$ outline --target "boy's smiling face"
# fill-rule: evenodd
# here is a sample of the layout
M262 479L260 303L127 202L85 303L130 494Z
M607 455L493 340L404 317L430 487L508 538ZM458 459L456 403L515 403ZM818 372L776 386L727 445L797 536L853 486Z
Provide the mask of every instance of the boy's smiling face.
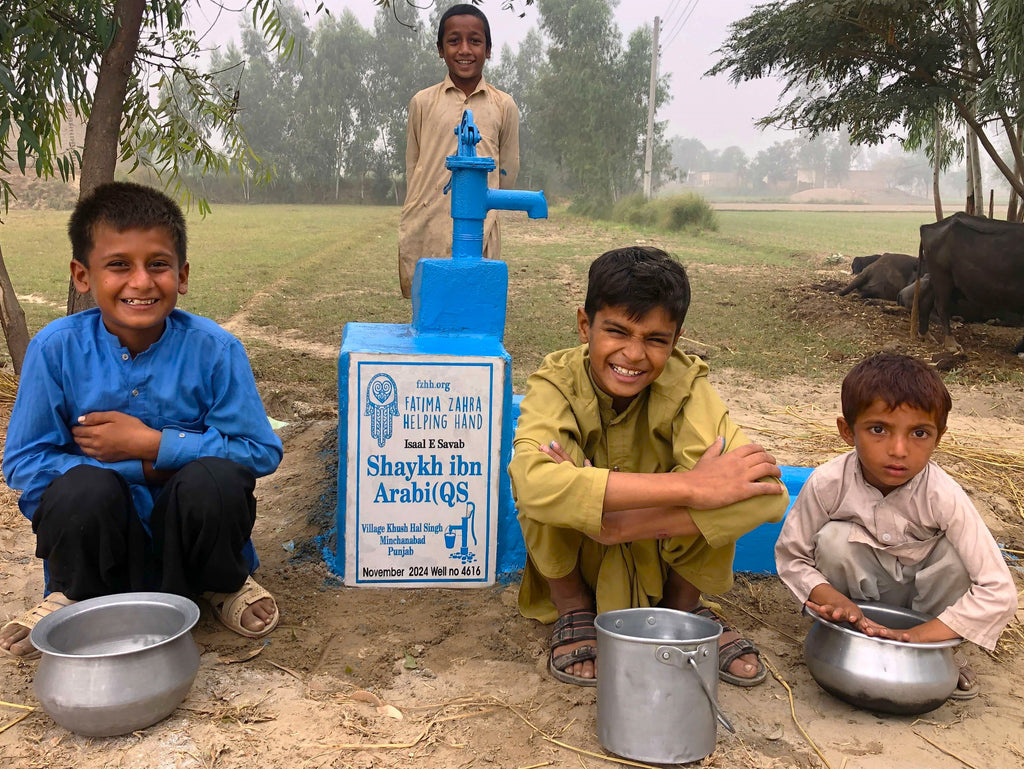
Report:
M664 307L656 307L638 319L631 318L624 306L603 307L596 312L592 324L581 307L577 312L578 328L581 341L589 344L591 375L597 386L612 398L613 406L617 412L623 411L635 397L661 375L681 332Z
M490 50L486 41L486 34L483 21L475 15L462 14L452 16L446 20L442 42L438 47L439 56L446 62L451 80L457 87L468 95L475 89L481 78L485 62L490 56Z
M91 293L101 313L105 327L134 355L144 351L162 335L166 318L176 306L177 296L187 293L189 264L180 264L171 235L166 228L130 229L120 232L102 221L93 227L91 248L86 265L75 260L71 262L72 280L80 293Z
M925 468L942 435L933 414L904 403L891 410L885 400L877 399L858 416L851 427L842 416L837 421L840 434L848 445L855 446L865 480L885 495L912 479Z

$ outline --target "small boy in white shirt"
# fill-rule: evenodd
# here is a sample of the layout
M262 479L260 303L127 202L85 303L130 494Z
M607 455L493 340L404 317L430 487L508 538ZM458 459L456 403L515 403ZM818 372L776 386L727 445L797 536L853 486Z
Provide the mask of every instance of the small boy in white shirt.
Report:
M1017 609L1017 591L996 543L964 490L930 459L944 431L952 400L940 377L927 364L908 356L880 353L858 363L842 382L842 416L837 419L840 436L855 449L822 465L811 474L786 519L775 549L778 574L800 602L827 620L852 623L865 634L907 642L934 642L961 637L991 650ZM906 630L889 629L866 618L853 601L876 601L917 610L935 618ZM966 699L978 695L978 683L964 656L956 654L961 674L953 698Z

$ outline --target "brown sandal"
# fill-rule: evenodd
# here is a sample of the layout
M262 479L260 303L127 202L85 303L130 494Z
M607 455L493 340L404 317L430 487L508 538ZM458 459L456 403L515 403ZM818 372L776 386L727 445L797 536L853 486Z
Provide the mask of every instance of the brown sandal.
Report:
M597 678L584 678L565 671L575 663L590 660L596 660L597 654L596 645L587 644L565 654L555 655L554 649L563 645L583 641L596 641L596 629L594 625L596 613L589 610L574 610L560 616L555 623L551 639L548 667L551 675L560 681L581 686L596 686Z
M276 601L270 593L256 582L252 577L248 576L242 586L233 593L223 593L205 592L202 597L209 602L216 618L227 628L244 637L257 639L266 636L278 625L280 614ZM274 614L265 627L258 631L249 630L241 624L241 617L246 609L264 598L271 598L274 602Z
M58 610L76 602L69 599L62 593L53 591L38 604L18 617L5 623L0 630L5 630L12 626L19 626L31 631L40 620ZM0 650L5 654L16 659L31 660L39 658L42 654L32 646L30 651L20 655L5 648Z
M767 678L767 668L760 659L760 651L751 640L740 637L721 644L719 648L719 677L721 681L742 687L750 687L758 685ZM747 654L755 654L758 659L758 668L754 675L750 677L739 676L730 672L729 668L734 661ZM689 612L713 621L721 626L723 632L737 632L732 628L709 607L702 605Z

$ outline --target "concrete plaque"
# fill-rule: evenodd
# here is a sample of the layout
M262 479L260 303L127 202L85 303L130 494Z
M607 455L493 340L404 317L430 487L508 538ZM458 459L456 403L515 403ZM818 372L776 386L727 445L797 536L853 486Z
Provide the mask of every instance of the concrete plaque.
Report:
M502 358L351 353L348 374L348 444L345 525L345 584L355 586L417 587L422 586L477 587L494 583L498 509L498 486L505 362Z

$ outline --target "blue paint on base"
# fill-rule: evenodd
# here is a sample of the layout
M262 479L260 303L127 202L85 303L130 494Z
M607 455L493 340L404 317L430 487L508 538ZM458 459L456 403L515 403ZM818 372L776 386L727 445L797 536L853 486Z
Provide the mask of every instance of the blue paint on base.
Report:
M774 548L784 520L777 523L765 523L737 540L733 571L761 574L777 574L774 555ZM785 485L790 498L786 513L791 508L802 487L814 468L794 466L780 466L782 473L782 480Z

